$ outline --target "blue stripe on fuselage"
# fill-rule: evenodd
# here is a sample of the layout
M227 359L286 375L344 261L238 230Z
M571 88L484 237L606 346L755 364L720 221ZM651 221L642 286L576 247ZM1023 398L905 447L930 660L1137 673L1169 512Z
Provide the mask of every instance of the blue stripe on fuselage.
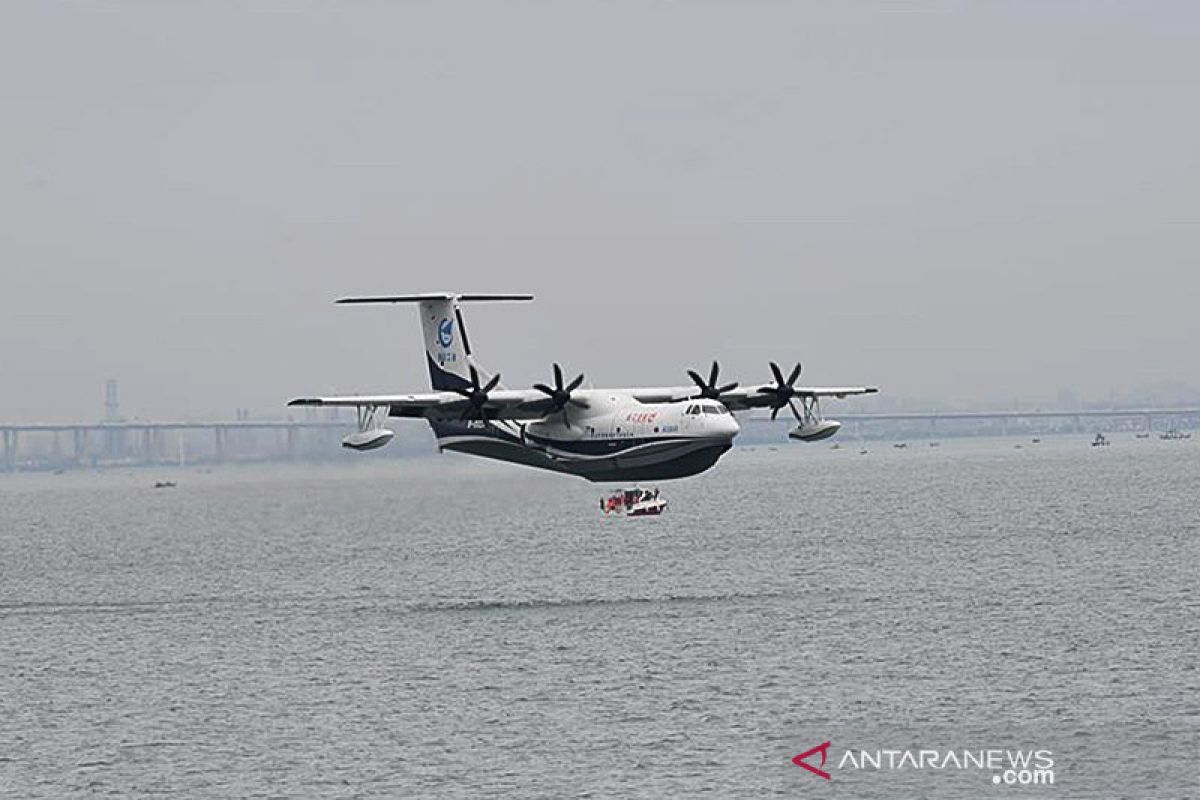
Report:
M690 437L671 436L649 437L634 437L605 440L558 440L526 433L527 442L522 442L519 436L514 435L492 423L428 420L437 438L476 436L501 440L508 443L526 446L536 449L549 448L565 454L581 456L597 456L616 455L645 445L693 442L699 443L706 440Z
M539 445L567 453L583 456L598 456L618 454L633 448L651 444L702 441L694 437L673 436L633 437L615 439L587 440L557 440L545 437L540 437L527 433L527 439Z

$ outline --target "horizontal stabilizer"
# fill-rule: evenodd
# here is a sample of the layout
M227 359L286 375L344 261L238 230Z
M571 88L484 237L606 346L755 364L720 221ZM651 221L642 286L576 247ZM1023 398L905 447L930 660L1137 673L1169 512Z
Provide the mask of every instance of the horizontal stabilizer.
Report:
M337 300L336 304L376 304L399 303L416 303L443 300L456 300L460 302L495 301L529 301L535 299L530 294L446 293L436 293L430 293L382 296L358 297L348 297Z

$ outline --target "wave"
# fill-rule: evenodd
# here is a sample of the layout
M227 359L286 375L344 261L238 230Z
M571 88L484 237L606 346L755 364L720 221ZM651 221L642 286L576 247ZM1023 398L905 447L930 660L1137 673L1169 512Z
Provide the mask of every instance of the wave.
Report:
M473 612L523 610L734 602L785 598L796 595L792 592L758 592L673 593L603 597L563 597L473 598L415 601L395 595L344 595L324 597L316 595L283 595L263 597L244 597L232 596L173 598L150 600L37 601L0 603L0 616L79 614L159 613L208 606L233 606L249 608L301 607L308 613L323 610L336 613L387 610L406 613Z

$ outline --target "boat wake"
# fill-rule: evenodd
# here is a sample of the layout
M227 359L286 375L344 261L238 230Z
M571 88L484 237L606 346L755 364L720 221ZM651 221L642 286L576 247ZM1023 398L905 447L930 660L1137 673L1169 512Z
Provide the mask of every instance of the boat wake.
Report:
M475 599L410 605L407 610L416 613L471 611L495 611L617 606L724 603L785 598L793 595L782 592L767 592L759 593L734 592L720 593L672 594L599 598L539 598L517 599Z

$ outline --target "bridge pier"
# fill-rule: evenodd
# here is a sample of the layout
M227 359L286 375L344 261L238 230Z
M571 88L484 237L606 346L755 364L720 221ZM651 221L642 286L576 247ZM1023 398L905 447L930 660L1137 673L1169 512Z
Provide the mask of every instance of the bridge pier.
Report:
M287 456L288 460L295 460L297 451L297 428L293 425L289 425L286 430Z
M223 426L218 425L214 426L215 444L215 460L219 463L223 463L225 459L225 430Z
M5 460L5 466L6 470L12 472L16 470L16 461L18 441L18 432L13 429L5 429L3 433Z
M106 427L104 433L105 433L104 456L109 459L114 460L119 460L124 458L124 429L110 427Z

